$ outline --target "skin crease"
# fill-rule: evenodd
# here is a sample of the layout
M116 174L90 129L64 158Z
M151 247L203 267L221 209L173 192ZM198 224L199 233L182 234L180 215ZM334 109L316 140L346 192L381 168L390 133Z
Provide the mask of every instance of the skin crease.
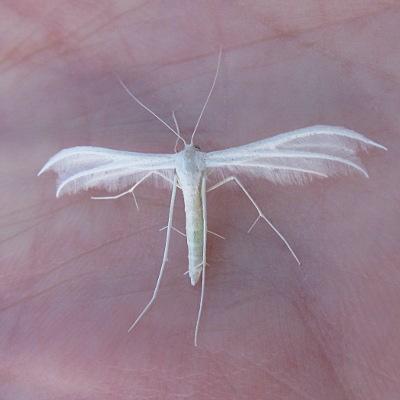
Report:
M2 34L1 115L0 282L0 397L34 399L240 398L287 399L393 399L399 391L400 302L398 253L399 226L398 151L400 82L398 42L400 10L396 1L336 1L334 5L310 0L287 4L271 1L222 2L48 1L19 1L0 4ZM208 195L208 227L227 239L209 236L205 303L197 348L192 344L201 286L192 287L184 273L187 266L186 239L173 232L169 259L156 303L130 334L127 330L151 297L161 262L166 232L157 231L167 223L171 189L144 185L137 190L140 213L130 197L108 202L89 200L96 191L55 199L55 174L49 173L36 179L37 172L51 156L63 148L84 145L145 152L173 152L176 137L126 95L116 79L118 75L141 100L170 124L175 109L182 133L189 138L212 82L220 43L223 48L221 68L215 91L196 135L196 143L206 152L252 142L278 133L316 124L340 125L355 130L388 147L388 152L373 150L362 157L371 179L358 175L315 182L306 186L281 187L261 180L243 180L251 194L295 250L303 264L299 267L276 235L260 221L250 234L245 233L258 214L233 182ZM178 191L174 219L175 228L184 228L183 201Z

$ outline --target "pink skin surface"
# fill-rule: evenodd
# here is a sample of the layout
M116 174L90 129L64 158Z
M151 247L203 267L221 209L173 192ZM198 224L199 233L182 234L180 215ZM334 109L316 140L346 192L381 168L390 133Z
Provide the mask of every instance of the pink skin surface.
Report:
M1 91L0 301L0 397L6 399L333 399L393 399L398 397L400 362L399 170L400 94L399 9L397 1L238 1L234 2L134 1L18 1L0 4ZM55 174L49 173L37 178L36 174L49 158L63 148L85 145L154 153L173 152L176 137L126 95L117 80L119 75L138 97L169 123L174 109L184 136L189 138L212 81L220 43L223 47L220 77L195 141L206 152L256 141L278 133L316 124L347 126L387 146L390 151L374 150L362 156L371 179L356 175L320 181L304 186L277 186L262 180L242 180L263 210L286 237L303 263L299 266L273 231L260 221L250 234L245 233L258 214L233 182L208 195L208 227L226 238L209 237L205 304L197 348L192 344L201 286L192 287L186 275L187 251L184 237L172 233L169 261L156 303L132 332L126 332L151 296L162 259L166 225L171 189L147 184L137 190L140 213L129 196L115 201L92 201L89 196L105 194L97 190L55 199ZM174 220L175 228L184 229L183 198L178 191Z

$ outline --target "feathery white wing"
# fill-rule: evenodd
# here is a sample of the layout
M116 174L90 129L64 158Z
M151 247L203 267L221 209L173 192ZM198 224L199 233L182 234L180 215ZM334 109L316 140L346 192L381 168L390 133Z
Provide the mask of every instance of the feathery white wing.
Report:
M219 172L223 174L227 171L263 177L273 182L282 184L303 183L317 177L323 178L340 174L344 174L357 170L368 177L367 173L356 154L359 149L365 150L370 146L385 149L385 147L354 131L339 127L325 126L321 125L301 129L277 135L270 138L245 145L224 150L211 152L206 154L206 167L211 172Z
M173 170L175 166L175 154L152 154L122 151L112 150L103 148L86 146L81 146L62 150L50 159L41 170L38 175L48 170L53 170L59 174L57 197L62 193L75 193L81 190L86 190L90 188L104 188L109 191L113 191L124 188L128 185L133 183L146 172L154 171L163 172L165 175L173 177Z

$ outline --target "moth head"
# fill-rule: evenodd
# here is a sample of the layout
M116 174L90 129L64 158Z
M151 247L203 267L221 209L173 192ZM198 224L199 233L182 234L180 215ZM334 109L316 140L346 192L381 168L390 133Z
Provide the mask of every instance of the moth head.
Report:
M189 150L192 149L196 151L200 151L201 153L201 149L200 146L193 144L185 144L185 150Z

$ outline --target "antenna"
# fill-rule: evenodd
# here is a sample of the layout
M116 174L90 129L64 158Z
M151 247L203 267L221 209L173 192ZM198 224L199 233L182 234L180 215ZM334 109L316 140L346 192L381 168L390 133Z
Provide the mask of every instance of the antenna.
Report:
M179 129L177 126L177 131L176 131L171 127L156 114L139 100L138 98L134 96L132 92L131 92L120 78L118 78L119 81L122 86L129 95L140 105L155 117L170 130L180 139L186 144L186 143L179 133ZM175 122L176 122L175 118L173 113L173 115Z
M196 125L192 134L191 140L191 144L193 144L193 140L197 129L204 112L212 93L216 83L217 77L219 72L221 57L222 50L222 46L220 44L218 59L217 67L213 82L210 90L206 100L199 117L197 121Z

